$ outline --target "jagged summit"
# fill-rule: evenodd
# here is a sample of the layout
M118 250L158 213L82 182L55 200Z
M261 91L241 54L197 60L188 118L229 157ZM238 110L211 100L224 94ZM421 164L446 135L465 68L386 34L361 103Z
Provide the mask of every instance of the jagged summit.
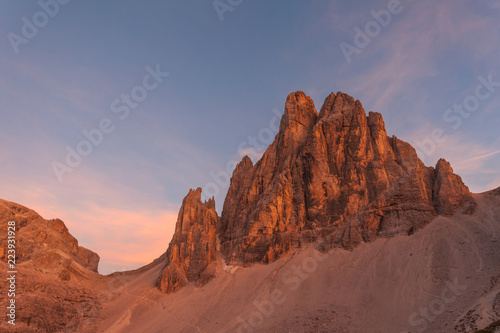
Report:
M190 189L187 195L184 200L190 202L201 202L202 189L199 187L196 189ZM215 200L213 195L212 197L207 200L206 200L202 203L209 209L215 208Z
M208 283L215 273L217 240L216 242L216 229L218 220L218 216L215 209L215 202L213 198L203 202L201 200L202 189L190 190L184 199L179 212L174 235L166 253L166 262L157 283L159 288L164 292L174 292L191 282L202 284Z
M190 282L204 284L214 276L216 265L217 234L220 240L220 250L227 263L243 265L258 262L269 263L306 244L316 242L322 251L337 247L351 249L363 242L370 242L377 238L412 234L426 225L439 215L451 215L457 212L472 213L476 205L469 190L445 160L440 160L435 168L425 166L412 146L394 136L388 137L382 115L375 112L366 113L360 101L342 92L328 94L318 115L312 99L299 90L287 96L279 131L274 141L255 165L248 156L243 157L234 170L220 219L216 216L214 199L201 203L201 189L190 190L181 207L174 236L166 254L168 259L158 283L161 290L167 292L175 291Z
M278 158L288 159L300 150L300 148L317 119L318 115L313 102L311 98L307 96L302 92L301 91L290 94L287 99L285 105L285 110L281 120L280 127L275 143L278 148L280 146Z
M322 248L340 247L351 248L362 242L370 241L379 236L388 237L400 234L408 234L423 227L439 214L451 214L464 204L473 201L471 194L458 176L440 162L436 169L425 167L411 145L387 134L382 116L375 112L366 113L361 103L350 96L341 92L329 94L318 116L313 101L302 92L295 92L288 96L279 132L260 160L255 165L242 161L234 172L224 206L218 230L223 254L227 261L234 263L271 262L293 249L309 242L323 239Z

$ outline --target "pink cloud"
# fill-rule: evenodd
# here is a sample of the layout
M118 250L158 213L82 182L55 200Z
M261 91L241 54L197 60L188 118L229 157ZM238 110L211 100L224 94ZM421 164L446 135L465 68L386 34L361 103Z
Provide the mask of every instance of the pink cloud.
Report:
M106 208L91 204L89 209L85 211L77 210L67 210L63 208L51 206L32 204L29 208L33 209L47 219L59 217L66 223L70 232L80 241L80 245L84 246L99 254L101 258L100 273L110 273L115 269L122 270L140 267L151 262L165 252L174 232L177 212L166 210L161 211L137 210L132 211L122 209ZM34 192L33 196L35 200L41 194Z
M5 189L0 192L0 197L6 200L13 201L34 210L46 219L59 218L65 222L71 234L77 238L82 246L87 247L101 256L100 271L108 273L115 269L121 270L135 268L147 264L159 256L166 250L173 235L178 209L181 203L175 204L165 203L161 206L158 201L148 203L140 192L124 185L118 184L105 180L105 176L90 170L77 170L73 178L66 183L54 185L51 179L42 185L40 179L18 178L4 182ZM109 264L112 262L122 262L118 266Z

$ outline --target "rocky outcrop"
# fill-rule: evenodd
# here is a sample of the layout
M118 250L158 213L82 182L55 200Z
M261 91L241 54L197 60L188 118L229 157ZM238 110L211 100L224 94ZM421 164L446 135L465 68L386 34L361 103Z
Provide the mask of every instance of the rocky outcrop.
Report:
M205 284L215 276L217 263L216 258L217 243L216 228L218 220L218 216L215 209L215 203L213 198L205 202L201 202L201 187L196 190L190 190L188 194L184 199L179 212L174 235L166 253L166 264L157 283L160 290L167 293L174 292L191 282L201 285Z
M471 194L467 187L464 186L461 177L455 174L454 173L450 163L443 159L440 159L437 164L435 171L436 177L433 190L434 192L437 214L450 215L460 209L465 209L465 212L470 212L474 210L476 206L475 202L471 200Z
M325 250L334 247L352 248L362 242L371 241L377 237L389 237L401 234L410 234L423 227L439 214L452 214L470 202L468 213L474 208L472 195L459 177L455 175L448 162L440 160L435 168L427 167L422 163L411 145L395 137L388 137L382 117L379 113L371 112L367 115L360 102L343 93L329 94L318 114L311 99L301 91L288 95L278 134L261 159L254 166L247 156L238 165L233 174L218 228L222 252L226 260L233 263L271 262L304 243L322 239L321 248Z
M0 234L7 235L8 221L16 222L15 244L16 258L16 288L17 292L16 301L17 314L16 323L16 331L23 332L95 332L95 322L98 318L101 302L101 298L98 292L89 287L88 281L93 281L101 277L97 272L99 256L95 253L78 245L78 241L70 234L63 221L56 219L47 221L34 211L12 202L0 200ZM6 237L0 237L0 269L5 272L9 271L7 264L8 245ZM0 331L4 332L11 331L4 319L0 325ZM7 295L7 283L0 283L0 291L1 295ZM2 306L8 305L2 299Z
M57 268L64 262L68 260L76 262L83 267L97 273L100 258L97 254L83 247L79 246L78 242L69 232L64 222L59 219L46 220L32 210L20 205L10 202L4 200L0 200L0 230L6 234L7 226L8 221L16 221L16 241L18 245L16 248L16 255L19 263L30 261L38 263L40 268ZM7 246L7 239L0 239L0 259L4 260Z

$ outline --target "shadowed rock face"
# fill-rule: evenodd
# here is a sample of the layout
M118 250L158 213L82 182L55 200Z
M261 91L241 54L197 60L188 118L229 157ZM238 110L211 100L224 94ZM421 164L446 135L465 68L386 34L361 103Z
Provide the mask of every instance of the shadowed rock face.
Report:
M246 156L237 166L233 174L218 228L222 252L226 260L233 263L271 262L304 243L322 239L321 248L325 250L334 247L352 248L362 242L371 241L377 237L389 237L401 234L410 234L423 227L439 214L452 214L465 205L469 207L468 212L473 211L474 203L471 194L459 176L455 175L448 162L440 160L435 168L425 166L418 158L415 150L408 143L387 135L381 114L371 112L367 115L360 102L343 93L329 94L318 116L312 100L301 91L288 95L278 135L255 166Z
M217 245L216 230L218 219L213 198L203 203L201 200L201 187L196 190L190 190L188 194L184 199L180 209L173 238L166 253L166 265L162 272L157 284L160 290L167 293L174 292L191 282L201 285L205 284L214 277L216 270L216 249Z

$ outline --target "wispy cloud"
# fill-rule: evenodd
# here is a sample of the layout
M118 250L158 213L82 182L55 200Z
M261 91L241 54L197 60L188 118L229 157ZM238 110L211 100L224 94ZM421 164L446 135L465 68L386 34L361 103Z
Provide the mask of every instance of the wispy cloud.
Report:
M472 191L477 193L487 191L499 186L498 179L500 172L497 165L500 165L500 151L497 149L500 144L500 139L486 143L478 140L471 139L461 133L457 133L453 135L449 135L444 144L437 144L432 154L428 155L418 156L423 160L426 165L434 166L439 158L444 158L450 162L455 172L461 176ZM409 135L406 140L416 147L418 142L425 138L428 138L434 127L421 128Z
M492 137L488 129L479 135L481 124L491 124L491 112L497 112L500 94L496 92L490 99L481 103L481 108L465 121L459 132L449 129L443 121L443 113L455 103L462 103L466 96L474 93L478 76L486 76L492 73L497 79L500 75L493 70L499 66L491 55L499 54L500 44L493 42L500 39L497 16L486 16L479 7L495 5L491 3L478 6L466 0L434 2L404 2L404 11L393 19L389 26L383 29L360 54L355 54L350 64L344 62L340 70L339 80L344 90L362 101L367 109L383 112L390 134L396 134L416 147L416 142L431 137L434 128L443 128L448 138L444 144L438 144L432 156L421 156L427 165L433 165L441 157L447 158L475 192L488 190L495 178L495 165L498 161L498 139ZM371 9L378 10L383 8L384 2L378 2L367 8L360 9L358 13L351 13L341 17L338 3L332 4L330 16L336 17L335 22L321 22L354 38L353 28L357 26L363 29L365 24L372 19L369 14Z
M465 163L477 161L481 160L494 156L498 154L500 154L500 150L495 151L490 153L480 155L469 159L458 162L461 164L461 163Z
M362 96L363 100L368 102L373 109L391 112L390 105L406 96L411 96L413 105L420 102L414 98L421 94L420 105L424 105L428 93L421 79L432 78L437 84L437 74L444 74L447 58L452 56L454 61L458 57L480 64L483 59L499 48L498 43L491 42L500 38L497 26L497 20L484 18L473 11L470 3L463 1L458 6L456 2L446 1L438 3L413 2L405 5L404 11L368 45L353 63L343 65L344 84L355 94ZM364 67L368 61L373 64L369 70L365 69L357 74L356 67ZM461 50L459 54L450 53L449 49ZM366 17L357 24L361 26L368 21ZM480 38L486 33L489 38ZM421 110L426 113L432 110Z
M467 0L403 1L405 8L348 66L337 43L352 40L354 26L363 27L372 18L370 11L386 8L387 0L352 3L338 1L284 6L280 16L267 15L263 2L261 22L251 29L244 25L236 25L229 31L175 29L186 22L185 13L193 13L187 6L181 11L167 11L152 7L145 11L128 10L127 22L140 22L110 28L109 20L99 2L95 2L94 15L84 20L61 20L51 33L37 39L17 58L7 47L0 50L0 93L2 121L0 125L0 171L3 177L0 198L15 201L39 211L45 218L61 217L83 245L99 253L109 269L132 268L152 260L166 249L181 200L189 188L213 182L209 172L227 171L227 159L240 159L245 154L256 160L263 154L260 149L248 148L235 152L239 137L233 126L244 119L239 112L221 112L221 105L231 105L231 110L248 110L248 103L283 100L283 86L306 90L320 104L329 92L341 90L361 100L367 108L384 113L389 132L409 141L428 137L436 126L443 126L442 113L474 89L477 76L493 73L500 77L498 16L498 1L478 4ZM430 165L445 156L476 191L487 189L498 180L498 148L496 131L500 98L499 93L488 101L426 161ZM82 138L82 128L90 129L100 118L117 116L110 111L110 102L142 81L144 65L167 60L172 66L172 79L153 95L125 122L117 122L117 129L60 185L50 167L52 161L65 159L65 146L75 146ZM200 24L210 27L214 15L200 12ZM250 115L265 126L270 117L256 112ZM252 23L254 11L241 11L242 18ZM81 13L76 5L65 17L78 17ZM269 55L286 55L283 62L274 63ZM223 190L216 199L219 208L224 198ZM156 24L141 24L147 16ZM11 28L0 25L4 36ZM18 29L20 21L17 16L13 21ZM483 124L495 129L483 130ZM252 96L250 101L239 96ZM282 30L270 31L271 26ZM294 32L283 36L282 31ZM235 143L223 146L224 141Z
M103 258L99 269L103 273L109 273L115 270L124 270L135 266L148 264L165 252L173 235L177 216L176 212L166 210L160 211L120 210L101 207L95 205L90 211L74 211L66 216L66 220L72 220L78 223L73 223L73 230L86 239L89 247ZM108 263L115 260L123 262L123 267L113 267Z
M13 191L12 196L6 199L20 203L36 211L46 219L59 218L65 222L70 232L79 240L80 244L99 254L101 258L100 272L105 273L132 268L147 264L162 254L167 248L174 231L178 211L169 208L167 203L164 208L138 208L133 206L129 209L97 204L93 199L98 198L87 197L85 202L77 202L73 204L66 202L61 202L59 195L33 185L23 184L23 191L17 192ZM112 195L120 203L120 193L111 190L101 189L101 195ZM122 262L122 266L114 266L109 263L114 260ZM72 200L78 201L78 196L74 192L71 196ZM99 187L95 187L95 191L99 192Z

